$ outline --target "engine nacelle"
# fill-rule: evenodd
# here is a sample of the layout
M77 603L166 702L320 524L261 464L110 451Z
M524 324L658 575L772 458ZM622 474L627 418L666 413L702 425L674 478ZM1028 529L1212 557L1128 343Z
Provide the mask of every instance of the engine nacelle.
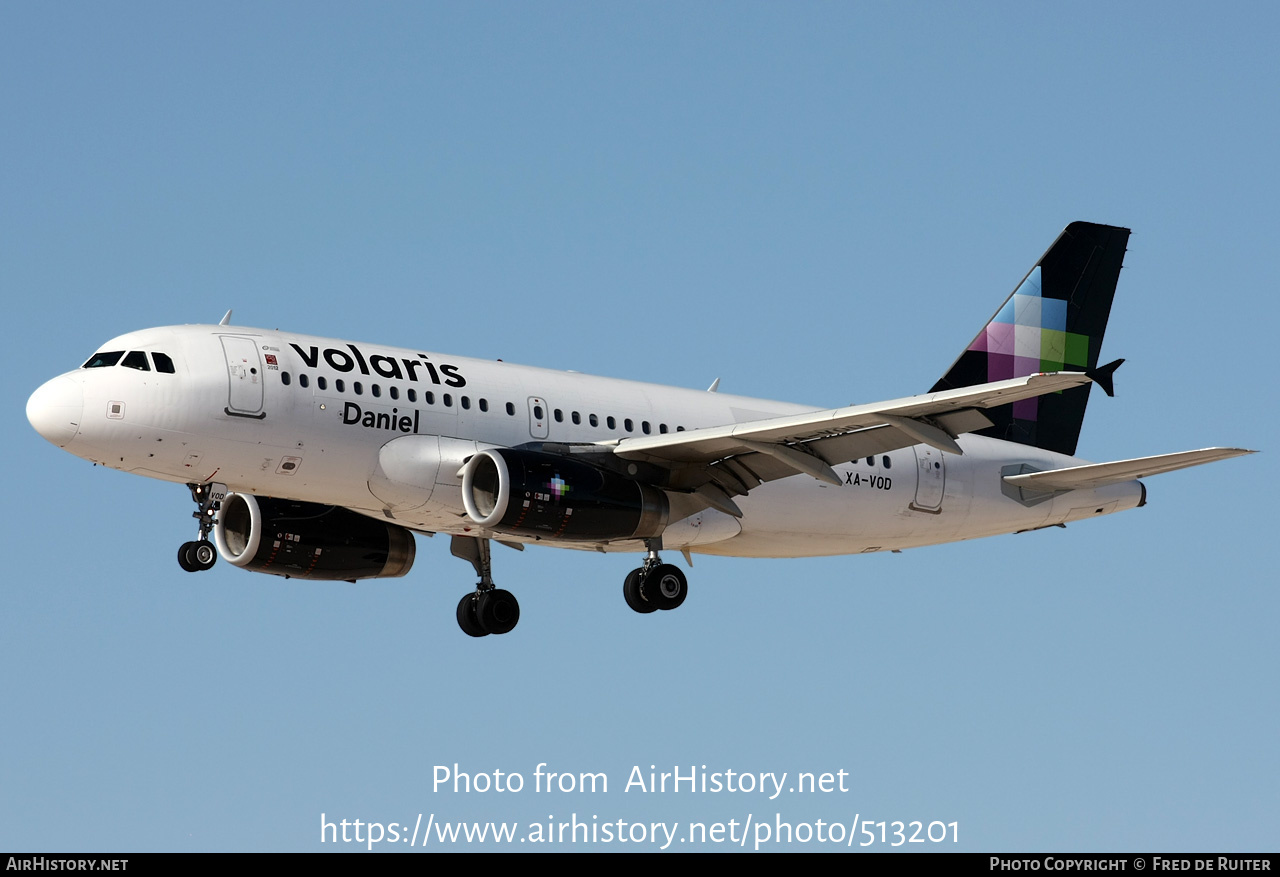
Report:
M496 531L570 541L592 541L606 539L647 538L662 534L668 520L669 504L664 491L600 468L564 456L511 449L485 449L472 456L463 469L462 498L468 517L476 524Z
M344 508L235 493L223 500L213 534L221 557L232 564L249 570L299 578L338 580L403 576L410 570L416 553L412 533L401 527L361 515Z

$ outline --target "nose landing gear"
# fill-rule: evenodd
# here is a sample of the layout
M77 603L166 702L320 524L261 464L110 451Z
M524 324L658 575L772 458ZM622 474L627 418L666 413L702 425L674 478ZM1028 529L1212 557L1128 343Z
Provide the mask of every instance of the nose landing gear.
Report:
M183 543L178 550L178 562L183 569L189 572L203 571L211 568L217 561L217 552L209 537L215 522L215 516L227 492L226 485L214 483L204 484L188 483L192 498L198 506L198 511L191 513L199 521L199 537L197 541Z

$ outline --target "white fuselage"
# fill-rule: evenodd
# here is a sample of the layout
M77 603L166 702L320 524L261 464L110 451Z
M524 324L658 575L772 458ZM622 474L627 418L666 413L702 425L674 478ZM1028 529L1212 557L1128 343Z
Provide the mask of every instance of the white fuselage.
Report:
M173 373L117 365L73 370L37 391L50 440L79 456L124 471L181 483L221 482L236 492L340 506L421 531L535 542L532 538L481 532L463 513L458 467L479 449L541 443L595 443L814 411L806 406L351 342L228 326L180 326L131 332L103 345L100 350L161 352L173 361ZM737 500L742 518L709 508L667 525L663 547L734 556L793 557L894 550L1047 526L1138 506L1144 493L1138 481L1060 493L1029 504L1000 480L1021 465L1042 471L1083 462L1030 446L963 434L961 456L920 445L832 466L842 482L838 487L801 474L762 484ZM390 442L406 436L435 437L442 463L414 484L386 477L382 466ZM599 550L643 550L640 540L561 544L547 538L543 544Z

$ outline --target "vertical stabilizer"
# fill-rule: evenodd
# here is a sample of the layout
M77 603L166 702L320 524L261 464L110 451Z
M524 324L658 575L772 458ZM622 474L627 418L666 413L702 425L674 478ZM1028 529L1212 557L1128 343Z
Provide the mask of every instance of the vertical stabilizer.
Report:
M1044 372L1061 371L1093 371L1097 366L1104 334L1130 233L1128 229L1075 221L1067 227L931 391L940 391ZM994 426L978 433L1074 456L1091 387L1085 386L1026 400L986 411Z

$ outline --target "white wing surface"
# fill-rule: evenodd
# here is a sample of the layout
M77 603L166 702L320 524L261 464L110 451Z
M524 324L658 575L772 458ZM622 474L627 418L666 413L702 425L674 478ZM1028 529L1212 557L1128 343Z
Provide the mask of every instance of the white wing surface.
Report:
M956 455L964 453L955 440L958 435L992 426L982 410L1091 383L1088 374L1057 371L893 400L651 436L618 439L593 446L608 449L621 458L688 472L684 487L693 490L713 479L730 495L742 495L760 483L801 473L832 483L840 483L831 466L865 456L923 443ZM678 487L681 479L676 476L671 486Z

